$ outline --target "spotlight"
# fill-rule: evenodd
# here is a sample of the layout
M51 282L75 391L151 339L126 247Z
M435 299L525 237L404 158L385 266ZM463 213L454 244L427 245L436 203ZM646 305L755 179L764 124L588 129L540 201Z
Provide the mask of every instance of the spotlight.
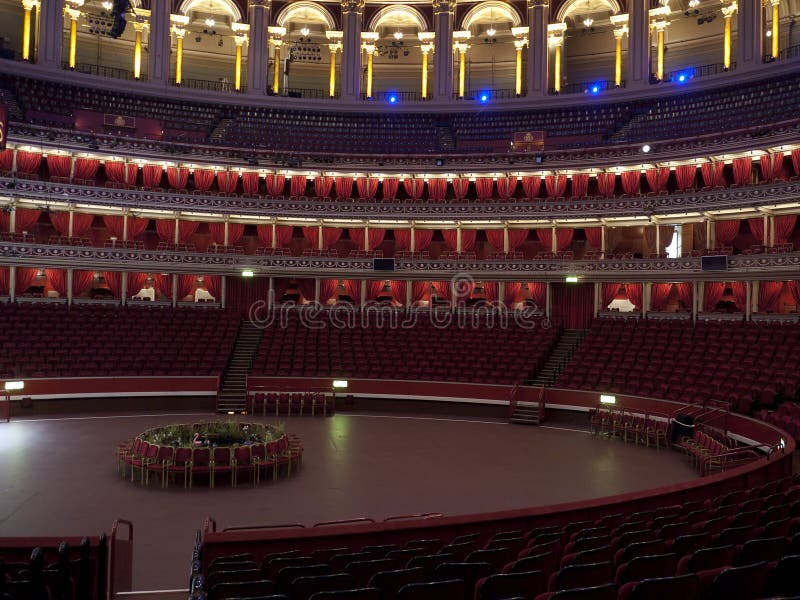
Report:
M396 104L397 102L397 96L393 94L391 94L390 96L389 94L388 100L390 104Z
M207 27L212 28L214 27L216 23L214 19L210 18L208 18L205 21L205 25L206 23Z
M304 26L300 31L303 36L306 37L309 35L310 31L310 30L308 27Z
M398 30L393 35L396 40L400 40L403 38L403 34L402 32Z
M490 37L493 37L496 33L496 29L492 26L486 30L486 35Z
M651 149L650 145L646 144L642 146L642 152L645 153L649 153Z
M490 100L490 96L488 92L481 92L479 96L479 101L482 103L486 103Z
M600 86L597 84L592 84L589 90L591 94L595 95L599 94L600 90Z
M768 29L765 34L767 38L773 37L772 36L772 30L770 29Z

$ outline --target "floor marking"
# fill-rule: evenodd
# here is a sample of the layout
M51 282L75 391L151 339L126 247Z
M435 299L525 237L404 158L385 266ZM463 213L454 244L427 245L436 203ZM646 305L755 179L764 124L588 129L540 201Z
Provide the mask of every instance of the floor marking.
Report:
M10 422L31 422L54 421L87 420L100 420L115 419L136 418L185 416L208 416L216 413L205 413L169 413L147 414L93 416L85 417L64 417L19 419L15 418Z
M541 428L557 430L573 432L582 433L589 433L589 431L587 430L574 429L570 428L551 426L542 425Z
M335 416L350 417L375 418L409 420L438 421L451 422L470 423L500 425L508 425L511 423L498 421L483 421L477 420L461 419L426 417L403 416L389 415L377 415L345 413L345 414L339 413Z

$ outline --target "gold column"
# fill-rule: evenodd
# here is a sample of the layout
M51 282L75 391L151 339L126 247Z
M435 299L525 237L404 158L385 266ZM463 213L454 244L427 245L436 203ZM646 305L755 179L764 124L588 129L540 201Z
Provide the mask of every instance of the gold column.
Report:
M363 44L362 49L366 52L367 56L366 90L366 98L371 100L372 96L373 70L373 59L376 48L375 44Z
M615 86L620 87L622 82L622 39L626 32L627 28L614 29L615 43Z
M725 69L729 69L731 65L731 19L733 14L737 8L736 2L733 3L721 9L725 19L724 26L724 37L723 60L723 65Z
M234 36L235 48L235 91L241 91L242 60L242 51L243 45L247 39L247 36Z
M75 69L76 63L77 35L77 21L81 14L79 10L71 8L66 8L65 12L70 19L69 55L68 63L69 69Z
M554 50L554 58L553 71L554 75L553 88L556 94L560 92L561 82L562 55L563 35L551 35L549 38L549 44Z
M341 43L336 43L334 44L329 44L330 54L329 86L329 97L334 98L336 94L336 57L337 51L341 50Z
M458 42L454 44L454 49L458 52L459 60L458 83L458 98L463 99L465 95L465 62L466 52L469 46L465 43Z
M273 86L272 84L273 93L277 95L279 92L280 87L281 61L281 53L280 48L283 42L279 39L273 38L272 42L274 45L274 55L273 62L274 66L273 79Z
M421 47L423 55L422 60L421 83L421 97L426 100L428 96L428 75L429 55L433 50L433 44L423 44Z
M522 96L522 55L523 49L527 43L527 40L523 39L518 39L513 42L516 50L515 73L515 96Z
M652 26L657 30L657 53L656 76L659 81L663 80L664 76L664 53L665 29L668 24L666 21L653 22Z
M780 0L771 0L772 12L772 29L771 27L772 35L772 45L771 54L772 58L777 59L779 55L779 33L780 29L779 14L779 10Z
M23 0L22 4L24 9L22 44L22 59L26 61L30 60L31 34L32 12L38 6L38 2L34 0Z
M186 31L185 29L178 27L173 27L172 30L176 37L176 57L175 80L175 85L180 87L182 80L183 49L183 42Z
M147 24L140 22L133 23L135 31L134 62L134 79L141 79L142 42L142 33Z

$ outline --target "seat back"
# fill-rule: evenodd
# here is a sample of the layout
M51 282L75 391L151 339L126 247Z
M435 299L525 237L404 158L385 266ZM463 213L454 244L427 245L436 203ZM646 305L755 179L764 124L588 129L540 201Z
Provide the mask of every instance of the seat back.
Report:
M475 593L476 600L495 600L518 597L532 598L545 591L547 582L545 574L541 571L523 572L491 575L477 585Z
M619 600L696 600L699 595L699 583L697 578L693 573L681 576L669 577L642 580L635 585L627 598L620 594Z
M309 576L301 577L293 581L290 586L290 597L294 600L309 600L311 596L318 592L325 591L348 590L357 588L354 578L348 574L342 573L337 574Z
M383 596L380 590L373 588L359 588L357 589L351 589L331 591L322 591L314 593L309 600L383 600Z
M800 570L800 554L783 557L777 564L771 574L768 583L768 595L785 596L791 597L796 596L800 596L800 579L797 575Z
M565 567L553 575L550 580L549 591L555 591L568 589L603 585L613 580L614 575L613 570L612 563L608 561L606 562L596 563L584 565L574 565Z
M639 581L652 578L669 577L675 574L677 567L677 557L673 554L663 554L657 555L636 557L629 562L622 565L617 569L616 580L618 586L630 581Z
M780 560L783 556L788 544L787 540L783 537L776 537L772 538L757 539L746 542L736 556L733 562L734 566L742 566L764 561L770 562Z
M549 600L616 600L617 596L617 591L614 584L609 584L564 590L556 592L549 597Z
M766 587L769 570L766 561L745 566L725 569L715 578L711 586L709 596L710 600L747 600L761 597Z
M415 583L406 585L397 593L396 600L461 600L464 598L465 590L464 582L460 580L452 580L448 581L441 581L429 583Z
M368 583L369 587L377 588L383 592L384 596L390 598L394 597L403 586L413 583L420 583L424 581L425 573L421 567L411 568L378 572L371 577Z

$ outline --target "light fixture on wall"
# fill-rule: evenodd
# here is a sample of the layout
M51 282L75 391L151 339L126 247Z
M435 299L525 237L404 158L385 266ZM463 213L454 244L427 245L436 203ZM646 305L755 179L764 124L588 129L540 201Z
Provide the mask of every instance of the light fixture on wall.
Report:
M485 32L487 36L492 37L496 34L497 31L493 25L489 25L491 26Z
M309 35L310 31L310 29L306 26L304 26L300 31L300 32L303 37L307 37Z
M212 28L214 27L216 23L214 19L212 18L208 18L204 20L207 27Z
M402 32L398 30L399 31L395 31L393 35L396 40L399 40L403 39L403 34Z
M587 0L586 5L586 17L582 20L583 25L587 28L591 27L594 22L594 20L590 15L590 7L589 0Z

